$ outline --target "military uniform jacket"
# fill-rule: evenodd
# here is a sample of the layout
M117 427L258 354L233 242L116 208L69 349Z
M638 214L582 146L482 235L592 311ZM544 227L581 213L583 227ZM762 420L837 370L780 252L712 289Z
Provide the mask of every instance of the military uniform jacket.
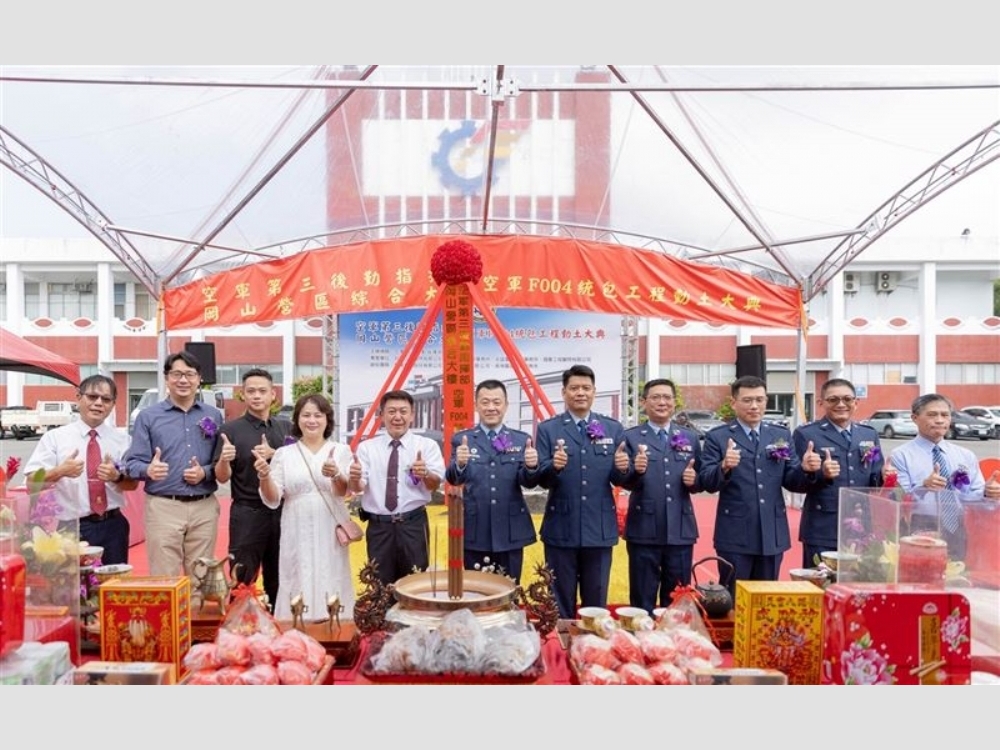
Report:
M882 469L884 463L877 431L870 426L852 422L850 426L851 439L849 444L840 433L840 428L824 418L798 427L793 434L793 443L800 460L810 442L823 461L826 457L825 449L830 449L830 456L840 464L840 474L835 480L829 480L822 476L822 470L817 475L817 481L806 491L798 540L814 544L826 543L832 549L837 549L838 535L839 492L842 487L860 489L882 486ZM873 462L866 455L874 448L879 448L879 457Z
M537 472L524 467L524 452L529 435L521 431L509 429L502 424L496 438L505 438L509 445L502 450L496 448L484 429L480 426L456 433L452 438L450 462L444 477L450 484L463 487L464 524L464 547L469 550L503 552L522 548L535 542L536 536L534 525L522 489L522 483L533 481L529 477ZM467 437L470 458L463 470L458 469L456 454L463 437Z
M719 493L714 534L715 549L755 555L775 555L791 548L790 533L782 488L796 492L806 492L809 486L817 481L817 474L805 474L793 446L789 429L763 421L759 426L759 443L756 451L742 426L736 420L714 428L707 433L702 448L702 461L699 477L703 491ZM729 438L733 439L741 453L740 463L726 476L721 465ZM768 453L787 446L788 459L773 459Z
M690 460L694 458L696 472L701 462L701 448L698 436L692 431L672 425L668 431L666 446L650 424L642 424L625 431L626 444L633 466L623 486L630 491L624 538L630 542L654 545L693 545L698 537L698 527L691 495L700 491L698 480L692 489L683 484L682 475ZM644 475L634 471L634 462L641 445L645 445L648 464Z
M543 543L558 547L609 547L618 543L617 517L612 485L621 486L629 473L615 470L614 454L617 447L624 439L624 428L617 420L592 412L589 419L600 424L604 437L581 436L572 414L565 412L539 424L535 443L539 454L538 485L549 490L540 533ZM559 439L564 441L568 464L559 472L552 466L552 459Z

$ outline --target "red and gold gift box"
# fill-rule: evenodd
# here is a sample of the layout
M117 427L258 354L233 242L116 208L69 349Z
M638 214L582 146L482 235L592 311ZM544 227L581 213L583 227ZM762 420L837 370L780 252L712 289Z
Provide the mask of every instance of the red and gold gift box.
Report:
M824 597L823 682L830 684L969 684L971 679L970 635L970 609L968 600L959 593L934 586L921 584L845 583L828 586Z
M22 556L16 554L0 555L0 658L19 648L24 639L26 609L26 565Z
M778 670L787 675L789 684L798 685L819 684L822 653L822 617L823 591L812 583L795 581L736 581L735 619L733 639L733 666Z
M132 577L108 581L100 585L101 660L117 662L162 662L174 664L179 678L184 676L183 659L192 644L191 595L190 579L186 576L171 577Z

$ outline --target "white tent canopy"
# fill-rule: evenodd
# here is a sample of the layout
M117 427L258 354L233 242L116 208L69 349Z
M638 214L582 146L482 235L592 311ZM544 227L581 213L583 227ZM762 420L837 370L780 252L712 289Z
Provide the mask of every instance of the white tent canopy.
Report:
M88 232L99 237L151 292L242 263L363 239L425 233L521 233L577 236L658 250L802 286L808 300L857 254L889 232L941 236L970 228L980 236L998 237L1000 182L994 162L1000 153L1000 67L745 68L644 66L433 66L387 67L372 65L305 68L0 68L0 231L3 237L68 236ZM540 220L534 201L512 199L531 183L557 192L565 175L545 174L567 138L586 139L599 115L609 121L608 148L595 148L593 158L607 162L607 184L594 185L596 209ZM459 211L446 200L440 215L432 215L434 200L423 200L419 220L385 222L378 212L359 209L341 217L330 200L331 174L351 174L358 194L404 189L419 196L468 191ZM458 138L459 110L479 112L464 152L467 183L441 187L441 165L427 150L428 138ZM388 115L425 125L401 140L399 130L371 125L358 141L330 149L338 121L358 115L375 121ZM509 149L509 133L532 127L529 147ZM571 134L552 124L571 109L575 120Z

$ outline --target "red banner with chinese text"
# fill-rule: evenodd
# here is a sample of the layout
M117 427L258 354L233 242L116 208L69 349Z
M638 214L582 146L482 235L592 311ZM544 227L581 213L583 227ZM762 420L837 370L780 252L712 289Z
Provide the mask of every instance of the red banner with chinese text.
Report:
M446 461L450 460L451 439L455 432L468 428L475 423L473 398L474 378L473 306L468 288L465 284L444 286L442 292L444 296L443 313L442 390L444 414L443 444Z
M560 309L756 326L795 328L801 325L802 306L800 289L771 283L737 271L681 260L651 251L597 242L549 237L433 235L366 242L308 251L289 258L242 266L164 292L165 323L170 330L266 322L341 313L426 307L439 291L430 274L430 258L439 245L451 240L464 238L479 250L485 269L479 288L493 307Z

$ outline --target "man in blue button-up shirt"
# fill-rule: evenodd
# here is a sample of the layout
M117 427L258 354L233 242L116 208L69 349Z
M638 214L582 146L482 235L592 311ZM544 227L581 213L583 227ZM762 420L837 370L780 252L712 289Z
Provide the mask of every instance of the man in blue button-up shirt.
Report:
M584 365L574 365L562 375L562 392L567 411L538 424L536 444L539 458L538 484L549 491L540 531L547 565L555 575L554 588L560 615L564 619L576 618L577 593L583 606L606 606L607 600L613 547L618 541L617 515L612 485L621 486L628 474L630 463L624 447L624 429L617 420L591 411L596 395L594 370Z
M503 422L508 406L506 387L500 380L484 380L475 387L475 405L480 423L474 428L456 433L452 439L452 456L445 478L452 485L461 486L464 512L464 568L474 570L496 565L516 581L520 581L523 563L523 549L536 541L535 529L521 486L534 481L530 478L538 468L538 455L529 434L506 427Z
M136 418L131 446L125 457L126 473L131 477L145 481L145 525L150 574L156 576L193 575L195 561L201 557L214 558L220 508L215 494L217 487L212 461L219 428L223 422L223 414L215 407L198 399L202 365L186 350L167 356L164 366L168 393L167 398L141 411Z
M650 612L657 606L668 606L672 603L671 594L678 585L685 586L690 582L694 545L699 535L692 494L701 490L697 475L701 454L699 439L696 433L671 422L676 404L675 384L667 379L652 379L644 385L640 402L648 421L625 431L626 446L634 467L624 485L630 492L625 534L629 563L629 588L630 604Z

